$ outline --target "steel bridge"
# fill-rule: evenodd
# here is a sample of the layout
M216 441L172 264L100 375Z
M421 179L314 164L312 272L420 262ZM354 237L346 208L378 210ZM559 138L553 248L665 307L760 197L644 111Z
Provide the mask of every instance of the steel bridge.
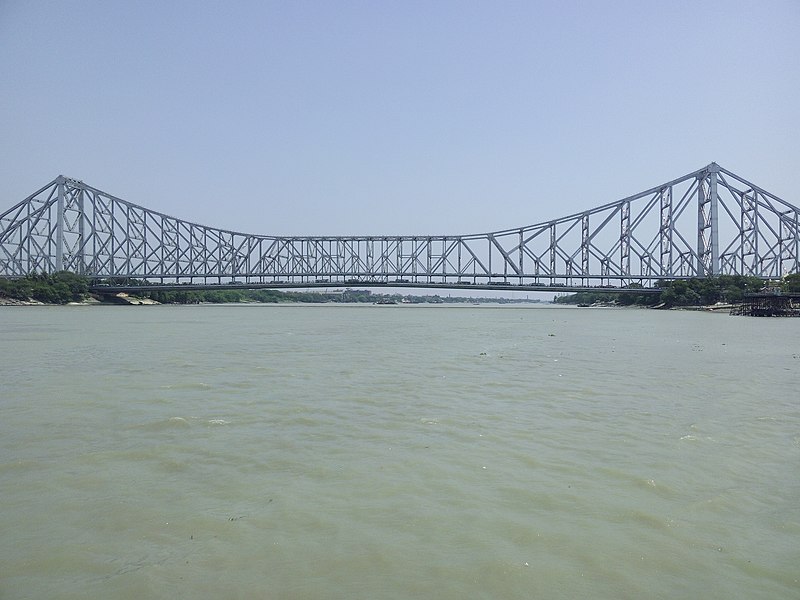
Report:
M586 211L531 225L487 233L457 235L269 236L223 230L172 217L116 197L77 180L62 175L0 215L0 277L19 277L36 272L72 271L92 279L143 280L162 285L284 287L309 287L320 285L468 286L540 288L653 286L658 279L699 278L720 275L745 275L769 279L800 271L800 209L712 162L706 167L640 193Z

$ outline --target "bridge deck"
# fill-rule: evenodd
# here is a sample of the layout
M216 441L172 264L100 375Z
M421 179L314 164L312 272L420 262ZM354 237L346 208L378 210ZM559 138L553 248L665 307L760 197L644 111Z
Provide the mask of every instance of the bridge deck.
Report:
M335 288L367 289L372 288L421 289L434 290L494 291L517 292L564 292L571 293L584 292L638 294L657 294L662 290L656 287L642 288L623 288L607 286L523 285L501 284L490 285L419 283L369 282L348 283L332 281L317 283L259 283L183 284L114 285L98 283L89 286L92 291L106 293L133 292L139 290L162 291L248 290L261 289L314 289L321 290Z

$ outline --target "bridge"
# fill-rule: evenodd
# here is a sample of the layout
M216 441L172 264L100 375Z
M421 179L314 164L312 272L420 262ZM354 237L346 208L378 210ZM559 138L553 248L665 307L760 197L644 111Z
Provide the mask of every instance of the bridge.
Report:
M637 287L652 288L659 279L701 278L719 275L748 275L770 280L800 270L800 209L712 162L706 167L640 193L575 214L525 226L486 233L458 235L269 236L219 229L176 218L113 196L77 180L62 175L0 214L0 276L14 278L37 272L72 271L93 280L143 280L159 286L287 287L376 286L460 288L479 285L483 289L534 289L563 290Z

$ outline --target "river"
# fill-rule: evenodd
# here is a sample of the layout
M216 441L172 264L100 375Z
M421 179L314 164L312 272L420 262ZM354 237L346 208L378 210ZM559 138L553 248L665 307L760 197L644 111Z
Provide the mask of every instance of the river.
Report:
M322 599L669 598L771 599L800 598L800 319L757 319L696 312L520 306L228 305L123 307L0 307L0 598L207 598Z

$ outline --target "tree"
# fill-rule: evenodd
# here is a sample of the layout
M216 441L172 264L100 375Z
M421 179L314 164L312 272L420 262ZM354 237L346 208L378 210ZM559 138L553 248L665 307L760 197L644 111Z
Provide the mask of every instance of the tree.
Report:
M795 273L787 275L783 278L783 290L787 292L794 293L800 293L800 273Z

